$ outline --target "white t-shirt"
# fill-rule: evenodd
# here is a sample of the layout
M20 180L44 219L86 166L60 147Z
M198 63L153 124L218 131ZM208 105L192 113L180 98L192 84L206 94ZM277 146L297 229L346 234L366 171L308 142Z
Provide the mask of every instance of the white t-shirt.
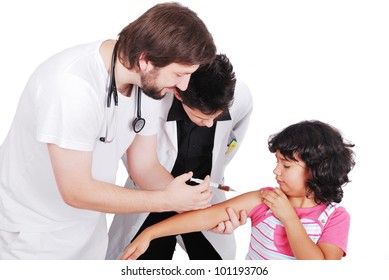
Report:
M29 80L20 99L10 131L0 149L0 230L12 231L49 232L63 229L87 223L91 231L100 231L106 235L106 228L95 228L97 224L103 225L100 219L105 219L105 214L93 211L77 209L64 203L56 184L49 157L47 143L53 143L63 148L81 151L93 151L92 175L95 179L115 184L117 170L121 157L132 142L136 134L133 130L131 124L136 115L136 102L135 85L130 98L119 94L119 102L117 119L114 118L113 101L110 109L106 111L106 91L108 75L99 51L102 41L99 41L67 49L53 56L38 67ZM154 100L142 94L142 116L147 122L140 135L152 135L157 133L157 118L160 107L160 101ZM98 139L105 134L107 117L109 121L109 134L115 133L115 137L112 143L103 143Z

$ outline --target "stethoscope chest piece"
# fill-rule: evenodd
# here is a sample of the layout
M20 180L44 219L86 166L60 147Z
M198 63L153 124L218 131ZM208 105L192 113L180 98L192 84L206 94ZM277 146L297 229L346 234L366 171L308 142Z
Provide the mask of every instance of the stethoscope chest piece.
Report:
M145 119L140 117L141 118L136 117L138 118L135 118L132 124L133 129L135 133L139 133L143 128L145 125Z
M135 133L139 133L144 127L146 122L144 118L141 117L141 91L140 87L138 87L137 94L137 116L132 123L132 127Z

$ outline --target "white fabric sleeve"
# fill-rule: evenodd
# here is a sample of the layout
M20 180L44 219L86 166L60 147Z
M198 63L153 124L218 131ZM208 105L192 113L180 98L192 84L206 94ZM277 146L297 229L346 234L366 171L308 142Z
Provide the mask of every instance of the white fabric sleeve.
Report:
M96 94L88 84L80 78L70 74L64 74L53 81L49 81L43 86L39 90L37 114L37 127L36 136L38 141L48 143L52 143L64 148L83 151L92 151L102 123L102 118L104 115L102 102L98 99Z

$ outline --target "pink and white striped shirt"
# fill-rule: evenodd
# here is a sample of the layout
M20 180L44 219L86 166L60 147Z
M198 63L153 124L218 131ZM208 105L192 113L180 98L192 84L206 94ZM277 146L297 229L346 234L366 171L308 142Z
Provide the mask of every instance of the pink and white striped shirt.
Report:
M249 249L246 259L250 260L267 259L275 260L278 259L284 260L295 259L288 240L284 226L274 215L270 209L264 204L259 204L249 213L252 223L251 237ZM332 244L342 249L345 257L347 249L348 235L350 223L350 217L345 208L335 203L327 205L321 204L311 208L295 208L295 210L309 236L314 243L323 242Z

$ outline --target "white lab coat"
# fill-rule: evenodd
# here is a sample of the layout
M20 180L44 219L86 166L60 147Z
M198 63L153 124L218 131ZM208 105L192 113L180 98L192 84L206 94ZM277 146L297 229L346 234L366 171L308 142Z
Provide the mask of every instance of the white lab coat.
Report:
M217 122L215 134L212 162L211 180L220 184L224 184L224 170L239 148L247 130L252 110L252 96L247 86L243 83L238 81L236 85L233 104L229 111L232 120ZM133 238L146 219L149 213L135 213L133 214L116 214L111 225L109 232L109 242L107 255L107 259L115 259L119 258L122 252ZM160 117L161 125L161 129L158 135L158 156L161 163L167 170L171 171L173 167L178 153L177 134L177 126L175 121L165 122L174 98L174 94L169 94L162 100L163 106ZM236 252L236 242L233 234L219 234L208 231L202 231L204 235L210 242L223 259L234 259ZM213 204L226 200L225 191L214 190ZM229 151L228 146L232 139L236 139L236 147ZM126 183L126 187L133 188L137 188L129 178ZM178 243L185 249L182 239L178 236Z

